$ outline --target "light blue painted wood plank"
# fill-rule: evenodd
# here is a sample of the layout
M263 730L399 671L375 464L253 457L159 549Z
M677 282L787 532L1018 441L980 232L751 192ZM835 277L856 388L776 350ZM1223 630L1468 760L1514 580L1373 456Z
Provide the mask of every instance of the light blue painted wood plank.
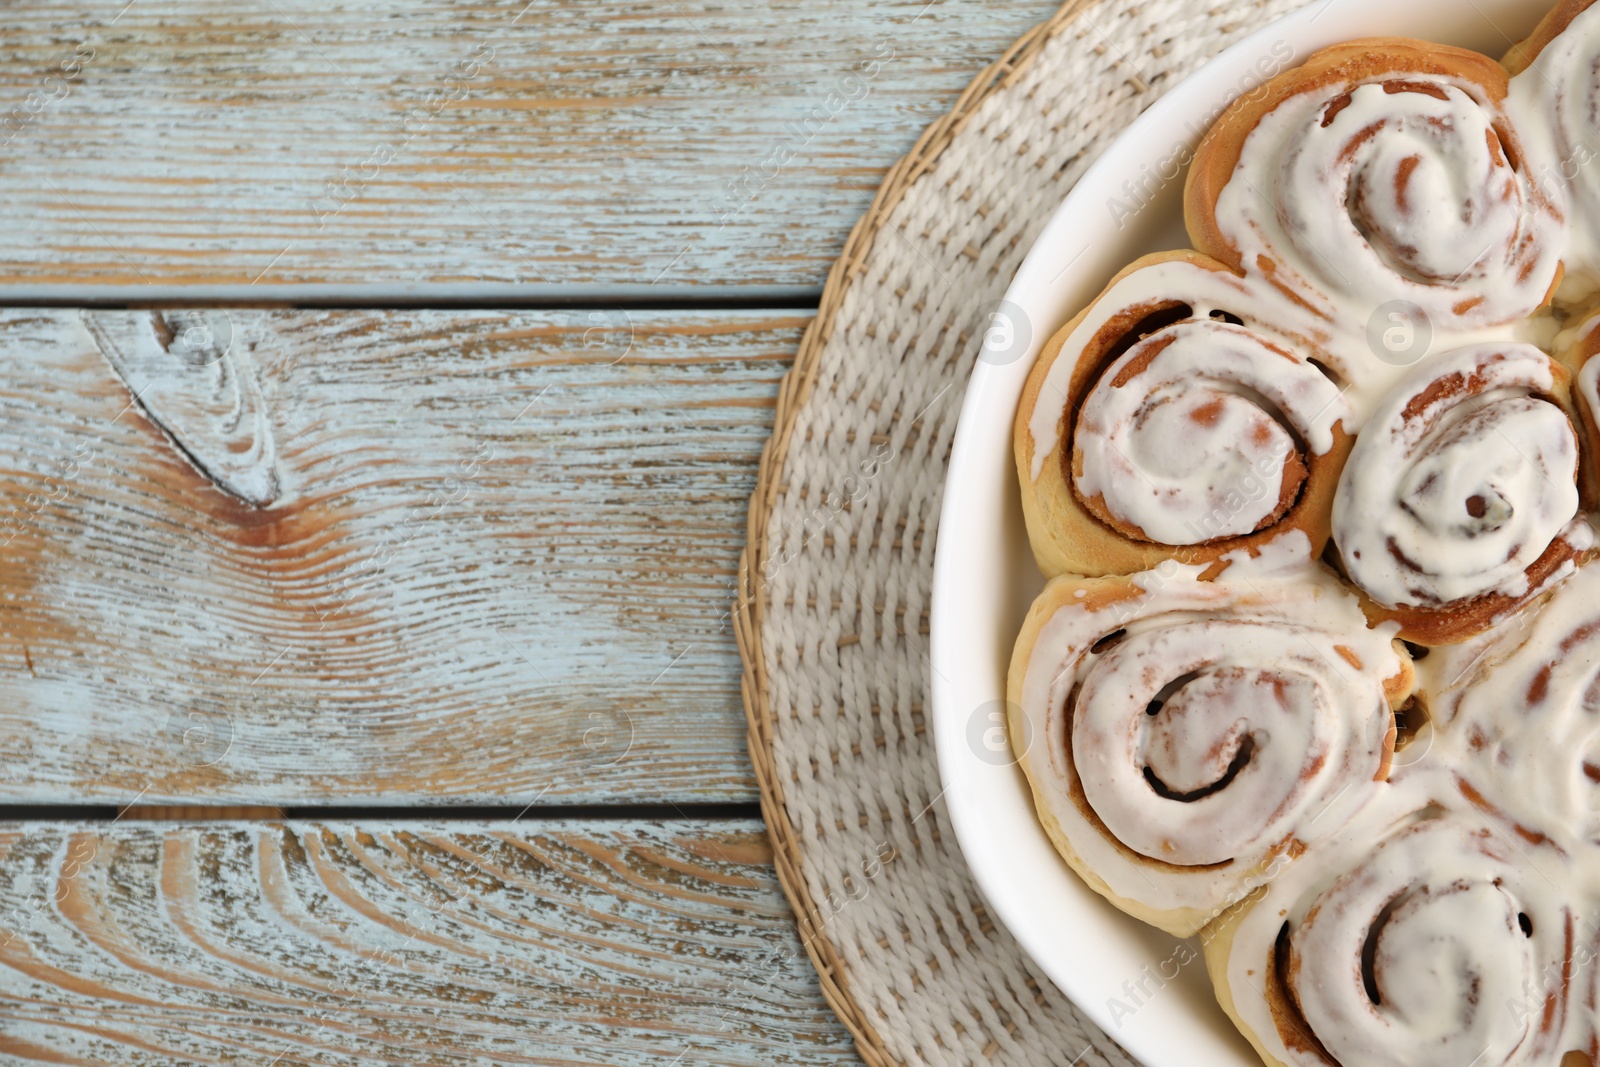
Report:
M742 0L598 0L581 4L548 0L282 0L246 10L214 0L92 4L12 4L0 32L0 133L7 150L0 188L9 223L0 234L0 300L32 299L58 285L330 286L375 297L427 287L558 289L562 287L818 287L885 170L985 65L1055 8L1054 0Z
M7 802L315 804L697 802L753 799L729 609L747 505L778 386L807 317L803 313L322 311L162 313L53 310L0 313L0 342L10 356L0 371L0 502L6 566L0 569L0 798ZM273 486L263 509L222 491L217 485Z
M305 1067L337 1065L642 1065L647 1064L842 1065L856 1062L848 1035L826 1007L778 886L759 821L596 821L540 823L208 824L20 825L0 826L0 975L0 1059L7 1063L117 1063L133 1067L233 1063Z

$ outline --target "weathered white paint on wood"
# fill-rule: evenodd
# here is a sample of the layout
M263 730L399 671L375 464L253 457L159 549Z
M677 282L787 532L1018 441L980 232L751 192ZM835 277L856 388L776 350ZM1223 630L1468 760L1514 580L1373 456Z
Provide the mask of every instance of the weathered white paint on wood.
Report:
M824 1004L778 888L759 822L585 823L461 825L153 824L65 827L31 824L0 828L0 1057L8 1064L37 1062L167 1067L174 1064L345 1065L827 1064L855 1062L847 1035Z
M678 802L753 798L728 611L746 504L778 384L806 318L793 312L645 313L213 311L205 314L67 310L0 312L0 795L5 802L227 803Z
M279 496L276 435L248 344L233 345L231 314L221 309L122 315L88 313L82 319L102 354L130 390L138 407L218 488L255 507L269 507Z
M508 283L541 287L818 285L884 172L985 64L1057 6L1054 0L745 0L598 0L579 4L554 0L277 0L245 8L212 0L8 5L0 32L0 192L8 225L0 229L0 300L63 285L327 285L397 291L408 287Z

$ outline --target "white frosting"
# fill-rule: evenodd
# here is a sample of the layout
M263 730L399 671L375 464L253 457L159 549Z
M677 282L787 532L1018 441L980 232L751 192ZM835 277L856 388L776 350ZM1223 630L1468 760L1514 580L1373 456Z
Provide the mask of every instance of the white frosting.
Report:
M1113 320L1135 308L1154 308L1180 301L1191 308L1191 321L1225 325L1213 319L1213 313L1229 313L1245 321L1260 343L1302 356L1315 356L1328 336L1326 326L1274 291L1221 270L1203 268L1183 259L1153 263L1130 273L1109 287L1083 315L1063 344L1060 356L1051 364L1027 424L1033 445L1031 479L1038 480L1048 456L1056 448L1071 381L1080 354ZM1334 389L1328 396L1328 410L1310 410L1319 425L1331 426L1342 418L1350 427L1351 412ZM1278 370L1289 390L1306 389L1295 366L1287 364ZM1233 335L1220 335L1229 346L1238 343Z
M1479 644L1440 651L1441 688L1434 717L1447 726L1436 755L1457 766L1484 768L1491 773L1470 776L1476 789L1514 821L1576 853L1600 838L1600 646L1600 563L1583 567L1507 625L1494 630Z
M1590 358L1584 363L1575 379L1575 389L1581 403L1585 405L1592 419L1600 425L1600 358ZM1574 332L1584 336L1591 335L1595 330L1600 329L1600 314L1596 314L1581 323Z
M1085 497L1101 496L1108 511L1152 540L1169 545L1185 545L1253 532L1277 513L1288 458L1300 450L1299 437L1318 455L1332 448L1334 423L1348 412L1335 385L1313 365L1240 326L1205 318L1186 320L1144 338L1107 369L1081 406L1074 441L1082 467L1076 486Z
M1562 296L1579 299L1600 290L1600 124L1600 7L1591 7L1576 16L1566 29L1544 48L1530 67L1512 79L1506 106L1522 135L1529 170L1547 195L1563 197L1569 205L1573 223L1566 253L1567 277Z
M1381 765L1390 716L1380 680L1336 659L1340 634L1310 640L1273 617L1218 618L1209 614L1193 620L1162 619L1160 625L1138 626L1071 680L1078 688L1072 712L1072 761L1090 806L1117 840L1145 856L1185 866L1219 863L1255 853L1293 833L1331 795L1325 784L1373 779ZM1306 788L1306 778L1322 788Z
M1333 832L1376 786L1391 718L1382 683L1404 670L1387 628L1369 629L1355 599L1309 558L1303 533L1258 564L1240 554L1216 582L1197 581L1194 570L1172 564L1132 579L1143 594L1094 609L1084 600L1068 601L1042 627L1026 668L1019 704L1033 741L1021 759L1038 797L1077 852L1118 895L1159 910L1220 909L1261 874L1262 865L1294 840L1308 842ZM1123 849L1175 866L1153 869ZM1104 831L1072 798L1078 788Z
M1293 983L1304 1017L1335 1058L1344 1064L1545 1062L1551 1043L1534 1040L1539 1018L1512 1013L1507 1005L1526 1001L1544 964L1564 960L1566 923L1560 909L1539 908L1539 896L1522 886L1528 877L1512 847L1488 830L1465 820L1431 819L1410 827L1383 842L1360 864L1319 895L1291 934L1291 968L1299 971ZM1365 951L1371 951L1371 992L1359 965ZM1524 917L1535 936L1523 932Z
M1584 566L1504 625L1461 645L1439 648L1418 664L1419 692L1432 709L1431 721L1396 758L1397 770L1336 835L1279 874L1253 904L1233 937L1226 972L1240 1016L1272 1055L1296 1067L1322 1067L1323 1060L1290 1044L1273 1019L1264 982L1279 931L1287 921L1295 967L1290 980L1306 1024L1341 1064L1554 1064L1564 1050L1589 1048L1596 1035L1595 996L1600 944L1600 681L1600 564ZM1363 948L1380 998L1374 1004L1363 975Z
M1575 873L1565 858L1550 848L1514 838L1446 793L1430 793L1439 781L1426 777L1386 788L1322 853L1322 862L1288 866L1254 905L1235 935L1226 971L1238 1011L1270 1054L1295 1067L1324 1067L1326 1060L1304 1046L1307 1029L1339 1063L1352 1067L1461 1065L1553 1065L1567 1049L1584 1047L1588 1020L1568 1010L1566 972L1576 926L1565 886ZM1268 1007L1266 984L1280 976L1304 1019L1287 1024L1287 1040ZM1289 967L1282 976L1270 975L1279 933L1288 924Z
M1526 568L1572 526L1579 504L1576 482L1578 447L1573 427L1563 409L1541 397L1553 388L1552 362L1542 353L1526 345L1478 345L1425 362L1379 405L1357 442L1343 471L1333 510L1333 535L1351 579L1384 605L1440 605L1491 593L1519 596L1528 591Z
M1446 331L1511 323L1539 306L1557 276L1565 225L1557 207L1511 164L1500 137L1510 123L1477 87L1430 75L1397 73L1378 83L1305 92L1280 103L1247 135L1237 167L1216 204L1216 222L1252 270L1268 260L1284 282L1322 309L1327 319L1363 326L1374 309L1399 299L1420 307L1438 328ZM1388 91L1398 83L1429 88Z

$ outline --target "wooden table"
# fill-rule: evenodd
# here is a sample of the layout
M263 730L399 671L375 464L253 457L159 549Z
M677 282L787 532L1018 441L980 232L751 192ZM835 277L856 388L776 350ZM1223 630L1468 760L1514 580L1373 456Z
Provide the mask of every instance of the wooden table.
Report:
M773 873L747 756L728 607L748 496L780 379L838 249L887 167L995 53L1052 10L1050 0L635 0L216 3L212 0L20 1L0 24L0 290L3 589L0 593L0 1061L84 1064L810 1064L854 1061L848 1036L825 1007Z

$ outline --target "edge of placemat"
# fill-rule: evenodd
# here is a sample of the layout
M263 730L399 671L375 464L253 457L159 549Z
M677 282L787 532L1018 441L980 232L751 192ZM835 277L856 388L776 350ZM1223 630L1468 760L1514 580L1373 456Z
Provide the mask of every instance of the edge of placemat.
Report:
M761 647L761 629L765 613L764 590L756 579L766 554L767 524L779 491L777 481L798 416L813 386L836 313L885 220L907 189L930 168L988 95L1005 87L1038 53L1048 39L1094 4L1094 0L1070 0L1055 14L1022 36L967 86L951 110L927 128L909 152L890 169L868 209L849 234L842 253L830 269L815 319L804 332L792 367L781 383L772 435L763 450L757 484L751 496L746 545L740 556L732 621L744 671L741 686L747 722L747 741L760 791L760 805L772 841L776 873L795 915L800 938L816 969L825 998L855 1039L857 1050L869 1067L899 1067L869 1019L851 996L843 963L833 943L824 936L823 920L800 871L800 846L787 815L784 789L772 757L771 714Z

